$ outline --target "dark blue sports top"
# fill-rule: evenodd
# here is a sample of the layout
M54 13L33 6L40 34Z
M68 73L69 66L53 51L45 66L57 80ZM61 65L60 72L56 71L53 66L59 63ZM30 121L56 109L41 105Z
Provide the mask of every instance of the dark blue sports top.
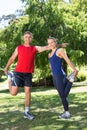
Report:
M56 49L56 50L52 56L52 57L49 58L49 60L51 67L52 73L54 76L57 75L61 75L61 74L65 75L65 74L62 68L62 58L61 58L56 55L56 51L59 49Z

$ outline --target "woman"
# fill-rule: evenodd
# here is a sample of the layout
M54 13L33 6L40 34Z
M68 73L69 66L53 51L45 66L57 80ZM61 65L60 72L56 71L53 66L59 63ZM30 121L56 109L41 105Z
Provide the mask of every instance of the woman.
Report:
M68 79L67 81L66 75L62 68L62 60L63 58L70 67L71 67L74 72L73 71L74 76L76 76L78 72L74 65L71 63L67 55L62 48L58 49L58 45L55 38L53 37L49 37L51 38L48 38L47 42L49 43L47 44L51 46L51 51L48 55L51 69L53 78L54 85L56 88L59 94L62 101L62 102L64 109L64 113L59 116L61 118L66 118L64 119L70 118L70 114L69 109L67 97L69 93L70 89L72 85L72 81L71 83Z

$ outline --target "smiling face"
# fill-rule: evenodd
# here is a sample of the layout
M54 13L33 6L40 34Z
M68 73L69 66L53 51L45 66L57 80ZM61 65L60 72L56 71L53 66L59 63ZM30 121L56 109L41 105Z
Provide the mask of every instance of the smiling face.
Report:
M56 40L52 38L49 38L47 41L48 45L51 46L51 49L55 49L56 47Z
M25 44L30 44L32 40L32 34L27 33L25 34L24 35L24 40Z

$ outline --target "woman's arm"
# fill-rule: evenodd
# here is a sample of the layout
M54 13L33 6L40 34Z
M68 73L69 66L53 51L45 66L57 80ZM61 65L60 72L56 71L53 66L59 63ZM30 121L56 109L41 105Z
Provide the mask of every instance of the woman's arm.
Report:
M76 68L70 60L66 53L65 52L61 47L57 52L58 53L56 53L58 57L59 55L59 57L64 59L69 66L73 69L75 77L78 73L78 70Z

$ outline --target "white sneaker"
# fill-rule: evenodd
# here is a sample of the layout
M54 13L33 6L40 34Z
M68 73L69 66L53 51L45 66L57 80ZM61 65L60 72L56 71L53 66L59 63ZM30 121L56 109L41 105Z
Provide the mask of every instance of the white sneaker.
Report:
M72 73L66 77L68 81L69 80L70 82L74 82L75 78L75 77L74 73Z
M27 119L33 120L34 118L34 116L28 112L26 114L24 111L24 118Z
M69 119L71 117L69 112L65 112L58 117L60 118Z

